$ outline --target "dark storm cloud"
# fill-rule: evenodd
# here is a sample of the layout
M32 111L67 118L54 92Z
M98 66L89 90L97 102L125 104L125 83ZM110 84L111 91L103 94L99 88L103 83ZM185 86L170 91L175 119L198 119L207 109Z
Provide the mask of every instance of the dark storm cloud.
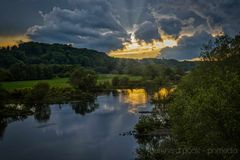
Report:
M33 40L53 43L57 42L64 43L73 43L73 45L77 47L90 48L97 49L101 51L106 51L112 49L116 49L120 47L123 39L127 39L128 35L119 23L116 17L112 13L111 7L106 1L106 3L98 1L85 1L80 4L80 2L75 4L82 6L73 10L69 9L63 9L54 7L52 11L46 14L42 14L44 21L43 25L37 25L29 28L27 33Z
M239 33L240 17L239 19L240 11L240 0L198 0L200 1L192 0L179 1L175 0L149 0L151 10L155 18L163 32L173 35L193 35L190 37L184 37L180 42L179 46L171 48L167 48L162 51L160 57L172 58L179 59L188 59L193 58L199 56L200 49L204 43L214 35L216 35L221 32L233 36ZM175 24L165 24L161 22L172 20L181 23Z
M234 27L240 24L240 20L238 17L240 14L239 6L240 7L240 0L199 0L198 1L194 0L176 1L178 0L148 0L151 4L151 8L158 18L166 18L164 19L174 18L179 20L185 22L191 18L193 21L192 25L195 26L204 25L206 29L204 30L212 30L221 26L226 33L233 35L240 31Z
M63 6L67 7L69 3L66 3L66 0L1 0L0 5L0 36L14 35L21 34L25 33L27 29L28 28L32 26L37 24L41 24L43 20L39 13L39 11L49 12L54 6L59 6L59 7Z
M175 59L183 60L190 59L197 57L199 57L201 50L202 45L207 43L210 40L214 38L209 34L205 32L196 32L194 36L190 37L183 37L180 41L178 46L171 48L166 48L161 51L161 55L158 57L160 58Z
M161 29L165 31L165 33L169 34L170 35L178 36L182 28L182 25L180 21L175 19L164 19L159 22L161 26Z
M189 35L193 37L186 37L181 40L180 46L173 48L164 49L164 56L181 59L190 58L198 55L202 42L205 42L208 36L200 36L200 33L212 34L213 35L221 31L232 36L239 33L240 17L240 0L186 0L182 1L178 0L1 0L0 9L0 36L23 34L28 30L27 34L35 41L67 43L74 43L75 46L80 47L92 48L105 51L121 47L122 41L129 38L129 32L133 31L137 25L137 30L135 34L137 38L148 41L152 39L159 39L162 33L168 34L177 37L184 35ZM195 45L191 44L191 40L197 41ZM182 41L186 41L186 45L182 45Z
M156 24L155 24L151 22L147 21L143 23L139 26L139 27L137 31L135 33L136 38L143 40L147 42L152 41L154 39L158 39L159 41L160 37L160 36L158 32L158 28Z

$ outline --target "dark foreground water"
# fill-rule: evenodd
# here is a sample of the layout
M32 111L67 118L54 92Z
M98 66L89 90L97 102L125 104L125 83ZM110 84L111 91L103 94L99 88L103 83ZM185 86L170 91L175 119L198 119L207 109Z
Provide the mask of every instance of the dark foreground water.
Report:
M1 160L76 160L126 160L135 158L135 150L137 147L136 139L132 136L119 136L120 133L133 130L134 126L137 122L139 117L138 110L151 110L152 107L149 103L147 93L143 90L127 90L127 91L118 95L101 95L97 96L95 103L85 107L79 106L73 103L61 105L53 105L47 106L38 112L38 114L29 116L20 121L7 120L7 124L5 126L1 126L0 155Z

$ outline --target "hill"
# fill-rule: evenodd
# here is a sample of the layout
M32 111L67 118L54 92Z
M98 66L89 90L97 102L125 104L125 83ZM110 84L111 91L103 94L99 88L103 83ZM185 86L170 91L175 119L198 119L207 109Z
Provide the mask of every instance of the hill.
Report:
M26 43L22 43L17 46L10 47L0 48L0 74L1 76L0 81L23 80L48 79L54 77L68 77L74 68L79 66L92 69L99 73L130 74L137 75L141 75L145 67L151 65L155 65L169 68L183 70L181 71L185 72L192 69L197 63L191 62L180 62L176 60L158 59L145 59L141 60L127 59L120 59L111 57L104 53L89 49L83 48L75 48L70 45L58 44L50 44L34 42L28 42Z

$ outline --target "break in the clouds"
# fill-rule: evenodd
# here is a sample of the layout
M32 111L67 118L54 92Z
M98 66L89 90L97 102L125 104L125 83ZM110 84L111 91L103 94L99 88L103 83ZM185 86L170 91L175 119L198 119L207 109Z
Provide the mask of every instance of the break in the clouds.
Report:
M183 0L185 1L174 0L84 0L2 0L0 7L0 37L27 34L31 40L35 41L55 43L70 43L77 47L91 48L106 52L116 49L120 49L123 43L129 41L131 33L134 33L136 38L148 42L155 40L162 40L166 35L174 37L178 41L178 45L171 48L165 48L160 51L159 57L182 59L189 59L199 56L202 44L222 32L233 36L239 32L240 18L240 1L238 0Z
M203 32L197 32L192 36L190 37L186 36L182 37L179 42L178 44L179 45L172 48L166 47L168 48L164 48L161 52L161 55L159 55L159 58L175 59L184 60L195 59L193 58L199 57L199 53L201 52L201 46L206 43L206 40L212 40L213 38L209 33ZM180 53L182 54L179 54Z

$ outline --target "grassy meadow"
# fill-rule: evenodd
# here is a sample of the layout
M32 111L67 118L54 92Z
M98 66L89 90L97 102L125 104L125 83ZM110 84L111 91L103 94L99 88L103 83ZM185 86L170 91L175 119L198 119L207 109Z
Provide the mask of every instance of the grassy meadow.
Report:
M41 80L37 80L21 81L5 82L1 82L2 88L9 90L18 89L31 88L35 85L40 82L47 82L52 87L59 87L61 88L70 87L70 85L68 82L68 78L54 78L56 79ZM116 76L121 77L127 76L131 80L138 80L142 78L139 76L132 76L120 74L99 74L98 77L98 83L108 82L111 83L112 78Z

